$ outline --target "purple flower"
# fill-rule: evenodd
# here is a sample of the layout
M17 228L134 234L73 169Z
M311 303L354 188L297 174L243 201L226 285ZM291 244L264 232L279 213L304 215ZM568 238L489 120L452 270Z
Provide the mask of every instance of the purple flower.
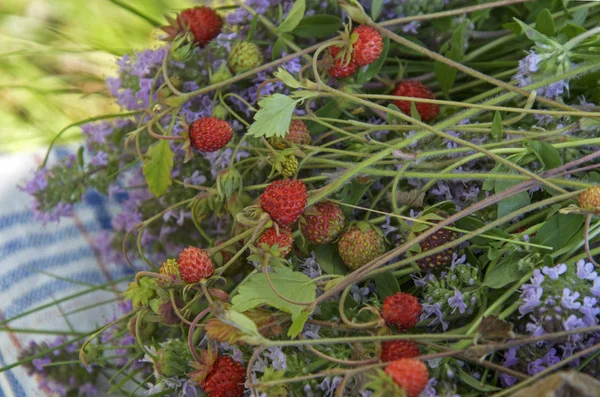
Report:
M549 277L550 279L554 280L558 279L560 275L565 273L568 269L566 264L559 264L552 268L545 266L542 269L542 273L543 273Z
M44 169L40 170L37 170L34 174L33 178L26 183L25 186L20 186L19 189L31 195L43 190L49 185L46 178L47 171Z
M421 321L426 319L433 315L435 317L429 324L429 326L436 326L437 324L441 324L444 331L446 331L448 327L449 323L443 320L443 314L441 311L440 303L436 303L432 305L428 304L423 304L423 309L421 317Z
M552 348L544 355L543 359L543 363L547 366L551 366L556 364L560 362L560 358L555 354L557 353L556 349Z
M32 361L33 366L34 366L37 371L42 372L44 371L44 366L51 363L51 359L46 357L42 357L44 358L37 358Z
M448 305L453 309L453 313L458 307L459 313L464 314L466 310L466 306L464 302L462 293L457 289L455 287L455 292L454 296L449 298L448 301Z
M86 136L88 148L92 143L100 144L104 144L108 136L112 134L114 127L112 123L106 122L102 122L98 123L89 123L85 124L81 127L82 133Z
M108 164L108 154L102 151L100 151L91 159L90 163L95 166L101 167L109 165Z
M112 225L115 230L122 231L129 231L133 229L136 225L142 221L142 215L136 210L132 211L125 211L115 216L112 221Z
M577 267L577 271L576 273L578 278L582 280L594 280L599 276L595 271L594 265L591 263L586 263L583 259L578 261L576 265Z
M504 354L504 360L503 366L508 367L506 368L511 367L517 364L518 362L517 353L517 349L515 348L509 348Z
M600 314L600 307L596 306L598 302L596 298L590 297L584 297L584 301L583 305L578 310L585 316L584 321L589 326L595 326L598 322L597 316Z
M581 303L576 301L580 296L581 295L577 292L573 292L569 289L564 287L563 291L563 295L561 300L561 304L563 308L570 309L578 309L581 307Z
M533 336L540 336L544 334L544 330L543 326L538 323L527 323L526 326L526 330Z
M404 33L417 34L418 34L418 29L421 25L422 24L418 21L413 21L401 27L401 28Z
M98 392L95 387L92 383L86 383L79 388L79 392L78 395L86 397L91 396L89 397L97 396Z
M567 318L568 319L563 321L563 326L567 331L585 327L586 326L584 322L580 319L574 315L572 315ZM573 336L572 334L573 340L577 340L581 337L575 333Z
M365 302L368 298L369 292L370 292L368 287L362 287L362 288L355 284L351 287L350 291L354 300L358 303L360 303Z
M543 364L542 359L537 359L537 360L530 362L527 367L527 372L528 370L529 375L535 375L540 372L544 370L546 368L541 364Z
M519 312L523 315L531 312L541 305L542 303L540 299L543 293L543 288L533 287L534 288L529 288L525 290L521 296L524 303L519 307Z
M594 296L596 296L600 297L600 277L593 279L593 285L590 291Z

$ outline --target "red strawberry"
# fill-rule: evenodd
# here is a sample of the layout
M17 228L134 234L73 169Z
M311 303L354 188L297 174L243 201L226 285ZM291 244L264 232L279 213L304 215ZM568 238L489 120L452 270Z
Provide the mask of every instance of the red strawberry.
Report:
M215 11L207 7L201 6L184 10L180 15L188 26L194 37L195 41L202 47L217 36L221 32L222 20L220 16Z
M422 361L410 358L405 358L389 363L385 369L385 373L393 379L395 383L406 391L406 397L418 397L420 393L424 390L427 385L429 378L428 369Z
M245 392L246 370L241 363L234 361L230 356L222 356L217 358L212 367L212 369L200 383L201 387L209 397L242 397Z
M307 126L303 120L295 119L291 121L289 129L287 134L284 139L289 142L294 143L298 145L304 144L306 145L311 143L312 138L309 131Z
M435 96L429 88L421 83L420 82L407 80L402 82L397 85L392 95L418 98L431 99L435 99ZM439 113L439 105L430 103L415 102L416 108L420 116L422 121L428 121L435 118ZM411 102L404 100L397 100L392 103L397 106L402 112L408 115L411 115Z
M268 213L275 222L282 226L286 226L298 220L304 210L307 199L307 192L306 187L303 182L296 180L280 180L272 183L268 186L260 197L260 201L263 209Z
M194 121L189 128L188 133L191 144L193 148L201 152L214 152L226 146L233 136L233 130L230 124L226 121L213 117L204 117Z
M354 28L351 35L352 49L352 60L360 67L373 63L379 58L383 50L383 40L379 32L375 28L364 25Z
M422 312L422 307L417 298L412 295L405 293L399 292L391 296L388 296L384 301L382 308L382 313L383 317L388 324L395 326L398 330L403 331L414 327L418 322Z
M394 361L403 358L412 358L416 357L420 354L418 345L412 341L404 340L396 340L394 341L382 342L381 347L381 352L380 357L381 361L386 362Z
M361 267L381 255L385 252L385 244L383 236L378 228L366 222L361 222L350 226L347 231L343 234L338 243L338 251L342 260L350 269L355 270Z
M289 228L280 227L278 232L276 228L271 227L263 233L258 241L258 245L266 244L270 247L275 246L273 245L278 244L278 248L282 257L285 257L291 252L293 243L293 239Z
M345 78L350 76L354 74L358 70L358 66L352 58L348 63L345 62L343 57L337 57L340 51L341 51L341 47L336 46L332 46L327 48L328 50L331 61L331 65L328 70L328 72L332 77L337 78Z
M212 261L208 255L204 250L190 246L182 251L180 253L178 258L179 272L183 280L188 283L196 283L203 279L206 279L212 276L214 272L214 267Z
M343 229L345 220L343 212L338 205L330 202L323 202L315 205L305 211L300 221L300 224L303 235L312 243L320 245L329 243L335 239Z
M212 9L204 6L200 6L187 9L178 14L175 19L167 16L169 25L161 27L168 35L165 40L172 41L188 33L192 34L194 43L203 48L207 43L213 39L221 32L222 20L220 16Z

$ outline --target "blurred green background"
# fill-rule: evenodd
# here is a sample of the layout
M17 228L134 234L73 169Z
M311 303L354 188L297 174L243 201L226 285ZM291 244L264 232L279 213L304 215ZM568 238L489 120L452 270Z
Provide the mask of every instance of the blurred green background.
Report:
M163 22L165 13L182 9L191 5L191 0L0 0L0 152L27 151L46 146L61 129L76 121L106 113L119 111L104 85L104 78L116 72L115 60L125 53L158 45L158 32L154 26ZM61 142L76 140L80 133L79 128L72 128L63 135Z

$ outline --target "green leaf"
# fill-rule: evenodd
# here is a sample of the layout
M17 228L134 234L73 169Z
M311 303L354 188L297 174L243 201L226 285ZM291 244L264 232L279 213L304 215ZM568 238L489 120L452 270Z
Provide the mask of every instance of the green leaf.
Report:
M494 386L480 383L480 381L476 379L461 369L459 367L458 369L459 378L468 386L473 389L483 392L492 392L502 390L501 388Z
M573 235L574 235L580 230L583 225L585 218L583 215L569 214L556 214L546 221L544 225L536 234L536 235L532 240L533 243L552 247L554 249L559 249L566 245Z
M281 67L279 67L277 71L273 75L278 78L286 85L291 88L301 88L302 86L289 72Z
M487 271L484 280L483 285L490 288L497 289L502 288L507 285L520 279L525 273L525 271L520 270L513 255L509 255L507 259Z
M371 185L371 183L363 184L359 183L356 179L349 184L345 185L341 193L342 202L348 204L357 205ZM346 216L350 215L353 209L347 206L343 206L343 211Z
M383 5L383 0L372 0L371 7L371 16L374 21L376 21L379 17L382 11Z
M81 169L82 168L83 170L84 164L84 156L83 158L84 151L84 147L82 146L80 146L77 152L77 162Z
M498 142L502 140L504 135L503 125L502 122L502 118L499 111L496 111L492 122L491 132L494 141Z
M237 294L232 299L232 308L239 312L244 312L259 306L265 305L270 306L291 315L292 321L296 323L294 327L295 330L299 328L300 324L307 315L304 311L306 306L293 304L282 299L272 289L263 273L259 273L252 276L244 283L240 287ZM279 294L292 301L309 303L315 299L316 295L316 284L308 276L285 267L275 269L275 271L269 274L271 282Z
M284 39L281 35L276 41L273 46L272 51L272 59L277 59L280 57L281 53L284 48Z
M295 27L299 24L304 15L306 6L305 4L305 0L295 0L295 1L285 20L281 23L277 29L277 33L282 33L289 32L293 31Z
M248 130L248 135L256 137L271 137L276 136L282 138L287 134L291 121L294 109L296 104L300 100L295 100L281 94L276 93L259 101L260 109L254 116L254 121Z
M445 57L457 62L461 62L464 55L464 32L467 24L463 21L458 27L453 34L449 42L445 44L440 52L444 52ZM447 98L449 95L449 91L452 87L455 81L457 73L457 69L436 60L434 67L434 71L437 79Z
M146 179L150 191L154 196L158 197L165 193L171 184L171 169L173 165L173 158L174 156L169 144L169 140L161 140L150 146L146 154L148 158L143 165L143 173Z
M328 274L333 275L333 274L344 275L348 272L348 268L344 264L338 253L337 249L337 245L333 244L326 244L318 246L314 251L317 261L322 269Z
M527 24L524 23L516 18L514 19L520 26L529 39L537 43L541 44L545 44L554 47L559 46L556 42L545 35L541 33Z
M397 124L402 121L398 118L388 113L387 115L388 123L388 124ZM389 109L391 109L400 113L402 113L402 112L397 106L392 103L391 103L387 105L388 110Z
M374 278L376 289L381 301L388 297L400 292L400 288L397 279L391 271L386 272L377 274Z
M546 8L537 15L535 23L536 30L543 34L547 36L554 37L556 34L556 28L551 14L549 10Z
M123 293L126 299L131 300L133 307L144 306L148 305L150 301L155 295L156 282L154 278L146 277L140 279L139 285L135 281L130 283L127 288Z
M295 337L302 332L304 325L308 319L309 315L309 313L305 311L303 311L299 316L294 319L289 329L288 330L288 336L292 338L296 338Z
M416 120L421 121L421 118L419 113L416 107L416 102L411 102L410 105L411 117Z
M357 80L360 84L362 84L370 80L378 74L381 68L385 62L390 45L390 41L387 36L383 38L384 44L382 52L379 58L374 62L368 66L365 70L361 69L358 75Z
M497 218L500 218L509 214L514 211L526 206L530 204L530 197L527 191L525 191L511 196L501 200L498 204ZM500 193L518 184L518 181L502 180L496 180L494 186L494 190L496 194ZM505 170L505 167L501 166L498 170ZM514 174L511 170L509 173Z
M558 150L548 143L540 141L533 140L531 141L525 141L524 146L530 149L531 153L533 153L543 165L545 170L548 170L562 166L562 160Z
M259 14L256 14L251 21L247 36L246 36L249 40L254 37L256 30L259 18Z
M316 116L321 117L336 118L340 116L343 110L339 107L337 101L331 98L325 105L320 108L315 112ZM317 134L322 133L328 130L328 128L314 121L310 121L306 123L308 128L312 134Z
M318 38L327 37L336 33L342 27L342 21L338 16L332 15L319 14L306 17L301 20L293 31L293 34L300 37L307 38Z

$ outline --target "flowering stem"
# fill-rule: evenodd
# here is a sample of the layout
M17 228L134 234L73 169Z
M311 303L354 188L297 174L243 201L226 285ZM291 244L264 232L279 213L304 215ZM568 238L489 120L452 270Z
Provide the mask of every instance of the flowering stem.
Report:
M600 349L600 343L599 343L572 355L560 361L556 364L550 366L533 376L528 379L498 393L492 395L491 397L500 397L514 394L518 390L548 375L567 364L587 355L595 352Z

